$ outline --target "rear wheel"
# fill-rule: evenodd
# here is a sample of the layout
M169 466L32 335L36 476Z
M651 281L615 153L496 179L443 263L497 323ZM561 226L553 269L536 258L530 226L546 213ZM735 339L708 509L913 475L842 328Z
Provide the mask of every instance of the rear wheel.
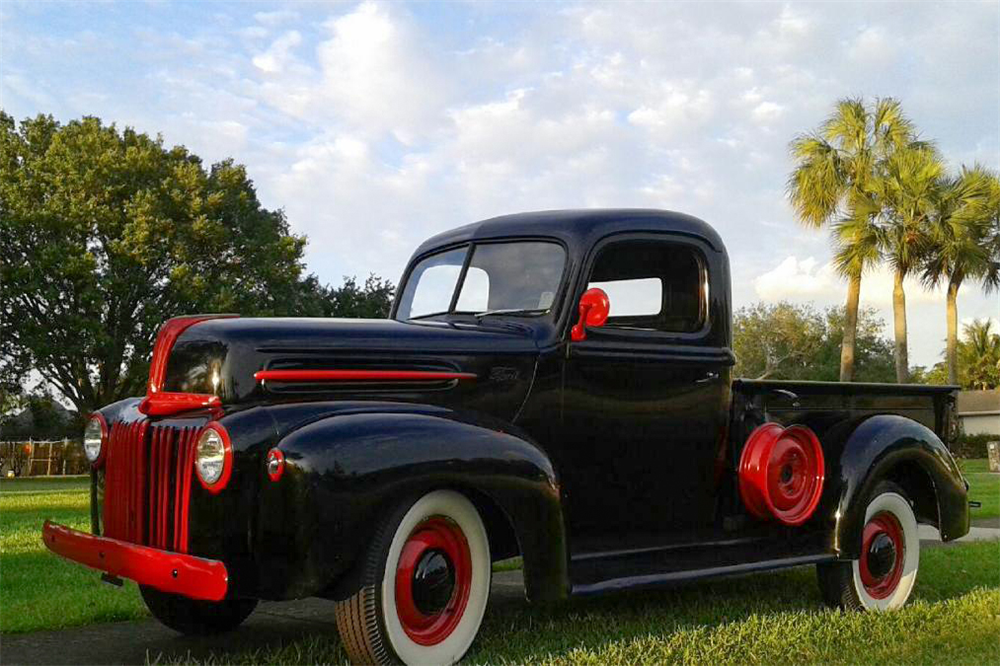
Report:
M191 599L183 596L164 592L148 586L140 586L141 595L147 607L155 618L167 627L186 635L210 635L222 633L235 629L252 613L258 603L257 599L234 599L217 602Z
M916 518L909 500L902 488L890 482L883 482L876 487L866 508L860 557L856 560L821 564L817 569L820 586L824 599L829 605L847 610L888 611L904 606L911 593L917 577L920 544Z
M491 564L487 535L478 512L468 499L454 491L440 490L429 493L410 503L404 503L388 514L377 528L363 565L362 586L354 596L336 604L336 620L345 649L352 663L451 664L462 658L477 635L489 596Z

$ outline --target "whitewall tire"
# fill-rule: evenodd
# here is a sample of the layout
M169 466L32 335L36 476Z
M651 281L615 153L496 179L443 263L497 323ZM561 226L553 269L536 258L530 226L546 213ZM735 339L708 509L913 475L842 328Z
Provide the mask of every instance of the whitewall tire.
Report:
M380 524L370 546L362 575L362 588L351 598L336 604L336 619L345 648L352 663L452 664L462 658L478 634L489 596L491 572L491 558L486 530L474 505L462 494L449 490L437 490L397 507Z
M909 598L915 584L919 566L920 544L917 523L911 504L904 491L894 483L883 482L875 489L866 507L861 537L860 559L818 565L819 585L828 604L848 610L887 611L902 607Z

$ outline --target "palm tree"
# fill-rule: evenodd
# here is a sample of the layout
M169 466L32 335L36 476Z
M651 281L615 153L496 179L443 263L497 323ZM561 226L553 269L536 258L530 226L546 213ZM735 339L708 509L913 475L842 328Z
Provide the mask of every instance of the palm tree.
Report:
M914 127L902 112L899 102L890 98L877 99L869 107L860 99L843 99L838 102L832 115L815 131L797 136L789 146L795 165L787 184L787 194L800 222L812 228L830 227L836 267L848 280L844 335L841 351L840 381L851 381L853 372L861 282L863 274L880 260L883 243L882 221L885 214L883 181L886 175L888 162L899 150L917 146Z
M958 361L958 328L957 297L960 288L966 278L981 280L987 294L1000 287L1000 177L983 166L977 165L970 169L963 166L960 176L947 180L942 189L936 217L930 229L930 248L924 263L923 282L933 288L947 281L946 304L947 337L946 360L948 383L959 384Z
M960 344L959 354L962 359L966 374L967 388L985 390L1000 387L1000 334L992 332L992 321L988 320L974 320L969 324L965 325L963 331L965 339Z
M898 383L909 382L908 346L904 281L912 272L919 269L930 244L930 223L940 198L944 166L936 150L928 144L915 142L895 152L887 161L885 177L879 181L881 199L885 205L884 228L881 237L883 255L894 270L893 302L896 374Z

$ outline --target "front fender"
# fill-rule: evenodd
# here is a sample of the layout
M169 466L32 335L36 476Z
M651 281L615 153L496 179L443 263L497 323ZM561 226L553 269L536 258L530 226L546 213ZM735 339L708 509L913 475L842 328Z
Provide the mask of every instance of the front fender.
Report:
M910 419L896 415L876 415L861 421L844 440L838 463L829 480L835 484L836 509L835 548L841 557L851 559L859 557L866 502L874 487L902 465L916 464L930 478L937 504L938 524L943 541L951 540L966 534L970 528L966 486L956 462L946 447L932 430Z
M526 592L531 599L553 599L567 596L567 555L558 481L551 462L542 450L516 429L437 407L413 406L405 410L367 410L329 415L304 424L283 436L278 444L286 459L285 473L277 483L265 482L261 498L257 549L261 581L266 585L268 570L276 574L272 580L285 589L268 591L268 596L284 598L321 594L341 599L355 592L356 563L367 547L375 525L392 506L435 488L451 488L486 497L506 515L515 533L523 556Z

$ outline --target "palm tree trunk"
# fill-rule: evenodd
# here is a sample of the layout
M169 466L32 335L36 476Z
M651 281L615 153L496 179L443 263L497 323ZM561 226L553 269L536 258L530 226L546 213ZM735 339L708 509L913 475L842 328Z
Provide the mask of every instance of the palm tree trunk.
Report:
M957 318L957 296L961 280L953 275L949 281L947 292L946 312L947 324L946 363L947 367L949 384L958 385L958 366L957 349L958 345Z
M842 342L840 376L840 382L850 382L853 378L858 315L861 281L861 274L850 276L845 313L844 328Z
M895 340L895 359L897 383L908 383L909 379L908 364L906 315L905 294L903 283L904 274L900 271L896 270L893 295L894 326Z

